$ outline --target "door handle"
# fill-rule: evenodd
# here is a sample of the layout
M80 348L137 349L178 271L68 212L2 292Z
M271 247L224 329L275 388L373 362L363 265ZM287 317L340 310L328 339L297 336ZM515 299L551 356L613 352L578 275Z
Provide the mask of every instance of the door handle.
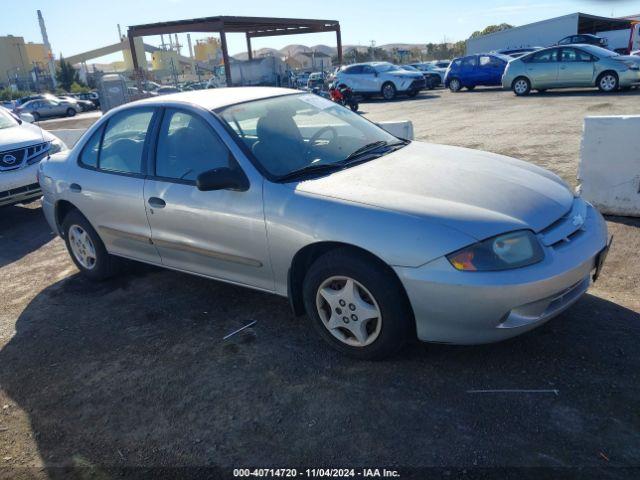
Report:
M162 199L157 197L149 197L148 202L149 206L155 208L163 208L166 206L166 202Z
M71 183L69 187L70 191L76 193L80 193L82 189L82 188L79 184L75 183Z

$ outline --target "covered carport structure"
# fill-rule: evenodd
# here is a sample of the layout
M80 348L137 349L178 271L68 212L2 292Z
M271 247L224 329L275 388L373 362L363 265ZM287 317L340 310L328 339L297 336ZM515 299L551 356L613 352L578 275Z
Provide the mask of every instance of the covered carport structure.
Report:
M137 25L128 27L128 37L131 49L133 65L137 75L140 71L134 43L136 37L155 35L197 32L214 32L219 34L223 59L225 66L226 85L233 86L229 65L229 56L226 37L226 33L244 33L246 38L248 54L248 59L252 59L251 41L253 38L325 32L336 32L338 62L342 64L342 45L339 21L333 20L305 19L258 17L216 16L210 17Z
M566 36L581 34L594 34L606 37L609 41L609 48L627 48L633 20L625 18L614 18L604 17L577 12L572 14L551 18L537 22L514 27L489 34L472 37L467 40L467 54L483 53L505 49L510 49L530 47L544 47L554 44Z

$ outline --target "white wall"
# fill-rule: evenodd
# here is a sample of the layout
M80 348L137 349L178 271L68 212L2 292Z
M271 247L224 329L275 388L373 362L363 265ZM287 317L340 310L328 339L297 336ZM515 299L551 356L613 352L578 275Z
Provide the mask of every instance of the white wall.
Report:
M640 115L632 116L602 116L585 118L578 178L583 198L590 202L603 213L615 215L640 217L640 135Z
M608 48L612 50L619 48L627 48L629 43L630 29L624 30L615 30L613 31L599 32L595 34L608 40Z
M468 40L467 43L467 54L484 53L506 48L539 47L545 47L555 43L568 35L572 35L577 33L578 25L578 14L576 13L526 25Z

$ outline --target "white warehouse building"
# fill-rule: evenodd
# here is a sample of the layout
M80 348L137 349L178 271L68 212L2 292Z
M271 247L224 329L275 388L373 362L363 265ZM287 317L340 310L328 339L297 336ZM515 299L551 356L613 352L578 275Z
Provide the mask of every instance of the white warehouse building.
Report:
M612 18L596 16L582 13L574 13L567 15L549 19L474 38L467 40L466 46L467 54L485 53L505 49L510 49L530 47L544 47L549 46L570 35L585 34L593 34L606 38L608 42L608 48L612 50L628 48L634 20L640 20L640 16L623 18ZM634 39L637 47L638 38Z

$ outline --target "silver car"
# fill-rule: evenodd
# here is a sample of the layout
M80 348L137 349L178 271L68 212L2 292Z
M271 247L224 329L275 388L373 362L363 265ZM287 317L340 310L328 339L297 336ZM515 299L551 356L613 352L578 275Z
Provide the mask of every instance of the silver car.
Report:
M82 111L77 102L72 103L67 101L48 98L42 98L40 99L31 100L21 105L17 110L20 114L24 113L28 113L32 115L35 121L39 121L41 118L65 116L70 117L74 116Z
M39 178L44 193L43 210L53 230L63 237L72 258L82 274L99 281L117 272L119 256L277 294L288 298L296 314L306 313L322 337L342 352L361 358L378 358L394 352L412 337L429 342L475 344L506 339L537 327L572 305L589 287L592 275L598 274L608 248L606 223L593 207L573 193L558 176L530 164L496 154L398 139L354 112L316 95L287 89L255 87L194 91L143 100L110 111L86 132L69 155L55 155L42 163Z
M593 45L581 44L547 48L535 52L509 62L502 78L502 88L513 90L515 94L519 96L528 95L533 88L541 92L554 88L597 87L603 92L610 92L640 84L640 58L632 56L623 56L609 50Z

